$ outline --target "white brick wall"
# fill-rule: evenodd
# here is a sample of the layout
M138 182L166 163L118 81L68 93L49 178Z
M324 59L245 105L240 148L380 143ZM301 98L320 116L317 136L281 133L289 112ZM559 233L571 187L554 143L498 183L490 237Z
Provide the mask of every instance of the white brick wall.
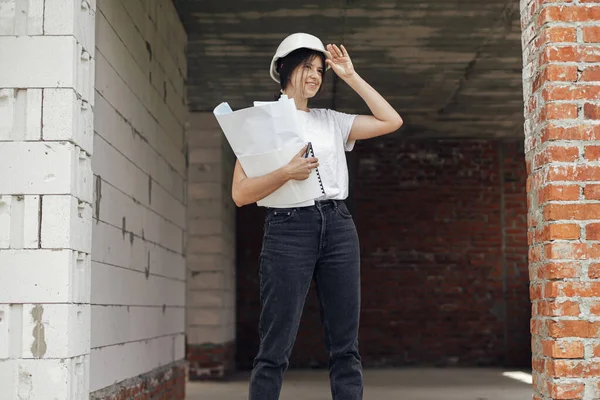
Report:
M0 3L0 172L0 335L0 399L27 399L32 400L54 398L69 400L89 398L91 251L93 178L91 169L95 48L95 2L90 0L5 0Z
M186 57L184 51L187 38L171 1L103 0L96 11L96 0L7 0L0 2L0 169L3 173L0 182L0 399L42 399L88 399L89 393L184 358L185 298L186 163L184 126L187 114L185 93Z
M183 82L186 72L184 48L187 39L171 0L104 0L98 3L96 22L96 92L94 110L93 158L92 162L94 195L91 210L93 214L91 253L91 393L184 358L185 308L185 290L186 174L184 126L187 118L187 107Z
M187 325L188 343L192 345L211 344L224 344L235 340L235 206L231 198L231 183L234 161L233 155L212 113L191 113L188 133L189 151L188 225L189 233L187 247L188 280L187 293Z
M40 140L42 129L41 125L42 105L42 89L11 89L0 89L0 140L5 141L16 140L14 141L35 140Z

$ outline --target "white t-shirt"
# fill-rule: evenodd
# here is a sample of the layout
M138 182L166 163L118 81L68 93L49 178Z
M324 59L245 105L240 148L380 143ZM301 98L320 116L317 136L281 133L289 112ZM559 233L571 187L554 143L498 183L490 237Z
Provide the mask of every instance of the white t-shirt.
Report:
M325 193L325 195L315 200L327 200L331 199L344 200L348 197L349 179L345 151L352 151L356 141L349 141L348 138L356 115L343 113L327 109L310 109L308 112L297 110L307 143L311 141L315 156L319 161L319 171ZM302 203L277 206L283 208L300 207L314 205L314 199Z

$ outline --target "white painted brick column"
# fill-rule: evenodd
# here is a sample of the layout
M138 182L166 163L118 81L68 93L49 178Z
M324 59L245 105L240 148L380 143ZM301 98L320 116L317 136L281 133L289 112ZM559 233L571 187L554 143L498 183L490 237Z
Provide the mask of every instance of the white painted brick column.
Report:
M188 192L188 232L187 255L188 274L187 295L187 334L188 352L187 357L190 364L190 375L191 379L209 376L221 376L233 369L235 344L235 292L236 288L235 259L235 206L231 197L231 181L235 158L212 113L190 113L190 127L187 134L189 147Z
M93 133L95 0L7 0L0 2L0 342L0 399L88 399L89 393L90 311L90 276L92 179L91 162Z

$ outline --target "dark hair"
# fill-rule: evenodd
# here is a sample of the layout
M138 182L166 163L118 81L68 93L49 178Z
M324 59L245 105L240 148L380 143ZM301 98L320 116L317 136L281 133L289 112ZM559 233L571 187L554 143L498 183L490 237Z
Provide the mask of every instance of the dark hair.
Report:
M277 60L276 67L276 71L279 73L281 90L285 90L285 88L289 82L293 71L300 65L311 62L316 57L320 57L323 63L323 72L325 72L326 66L325 59L325 55L321 52L305 48L300 48L290 53L286 56ZM321 93L325 82L325 73L322 74L322 82L317 94Z

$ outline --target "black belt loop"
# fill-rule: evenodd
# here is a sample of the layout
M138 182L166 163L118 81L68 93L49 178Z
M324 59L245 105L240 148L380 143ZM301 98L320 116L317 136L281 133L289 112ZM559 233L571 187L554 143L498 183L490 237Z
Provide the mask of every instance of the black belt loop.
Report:
M329 204L331 204L336 211L339 207L339 205L344 201L342 200L333 199L329 199L327 200L316 200L315 202L315 206L320 209Z

